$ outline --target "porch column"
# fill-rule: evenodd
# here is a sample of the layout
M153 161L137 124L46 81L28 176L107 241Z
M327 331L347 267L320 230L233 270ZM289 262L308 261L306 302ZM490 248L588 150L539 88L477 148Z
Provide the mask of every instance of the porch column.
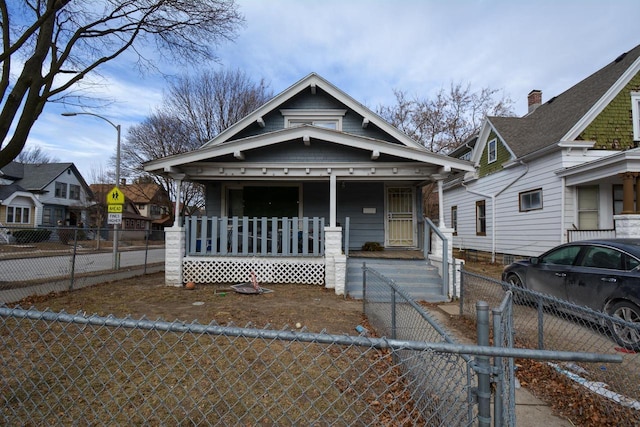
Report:
M634 191L633 187L637 177L636 173L627 172L622 174L623 184L623 205L622 214L631 214L637 211L636 210L634 204Z
M342 248L342 227L325 227L324 231L325 237L325 287L333 289L337 295L342 295L345 293L346 279L346 257L343 253Z
M329 227L336 227L337 196L336 198L337 190L336 192L337 182L336 175L332 174L330 176L330 195L329 218Z
M173 226L165 229L165 285L178 287L183 285L183 259L185 255L186 243L185 228L174 225Z
M176 184L176 188L175 190L176 194L176 198L174 214L174 222L173 227L178 227L180 224L179 220L180 206L181 196L182 182L185 177L185 174L171 174L171 177L175 180Z
M447 228L444 214L444 210L443 187L443 181L442 179L438 179L437 183L438 187L438 194L439 216L439 228Z

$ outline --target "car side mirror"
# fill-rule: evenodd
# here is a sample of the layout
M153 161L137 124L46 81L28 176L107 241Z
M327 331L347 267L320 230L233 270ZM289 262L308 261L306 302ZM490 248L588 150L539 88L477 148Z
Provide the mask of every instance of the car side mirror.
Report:
M537 265L539 262L539 258L537 257L531 257L530 259L530 263L533 265Z

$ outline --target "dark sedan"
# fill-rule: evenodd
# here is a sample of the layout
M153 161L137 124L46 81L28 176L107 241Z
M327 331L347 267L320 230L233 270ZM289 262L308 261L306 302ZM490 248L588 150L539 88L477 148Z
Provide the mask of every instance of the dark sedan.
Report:
M609 325L617 342L624 347L640 351L640 239L602 239L574 242L560 245L539 256L516 262L506 267L502 274L502 280L515 286L522 287L553 296L579 306L585 306L597 311L601 311L637 326L633 327L613 322Z

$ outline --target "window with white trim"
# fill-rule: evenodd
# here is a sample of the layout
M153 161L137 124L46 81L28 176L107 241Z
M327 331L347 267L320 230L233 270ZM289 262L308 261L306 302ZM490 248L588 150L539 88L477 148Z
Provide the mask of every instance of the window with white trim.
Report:
M339 109L326 109L322 110L308 109L282 109L280 111L283 116L285 121L284 126L287 128L305 125L310 125L342 131L342 120L347 110Z
M59 182L55 182L55 197L60 198L66 198L67 196L67 183Z
M640 141L640 92L631 92L632 113L633 127L633 141Z
M492 163L496 161L497 159L497 139L492 139L494 140L489 141L487 147L487 163Z
M599 230L599 186L577 186L578 206L578 229L583 230Z
M533 190L519 193L519 208L520 212L524 212L534 210L542 209L542 189Z
M30 224L30 207L17 207L9 206L7 208L6 223L11 224Z

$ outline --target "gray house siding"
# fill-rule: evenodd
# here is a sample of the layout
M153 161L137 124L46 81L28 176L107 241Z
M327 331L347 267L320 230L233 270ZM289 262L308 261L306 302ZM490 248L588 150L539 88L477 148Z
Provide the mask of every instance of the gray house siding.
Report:
M350 249L360 249L365 242L375 241L383 245L385 241L384 210L384 183L375 183L345 182L345 188L339 188L337 195L337 221L344 226L346 217L350 217L350 222L349 245ZM363 214L363 208L375 208L375 214Z

